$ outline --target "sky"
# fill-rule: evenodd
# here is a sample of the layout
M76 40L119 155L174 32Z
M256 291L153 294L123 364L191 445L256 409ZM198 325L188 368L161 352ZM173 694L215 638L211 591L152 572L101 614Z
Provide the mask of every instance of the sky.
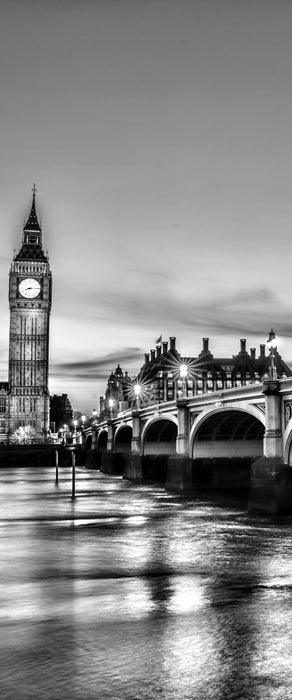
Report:
M197 356L202 347L202 337L210 337L210 350L217 356L231 356L240 350L240 338L247 338L247 349L266 342L271 325L279 338L279 353L292 364L291 274L292 250L292 0L63 0L2 0L0 31L0 208L1 244L0 267L0 380L7 381L9 324L8 275L14 249L20 249L24 219L30 211L33 182L37 187L37 213L42 222L44 249L48 249L53 277L53 300L50 336L50 393L68 393L74 409L90 414L105 390L107 377L118 364L135 376L160 333L165 341L175 335L180 354Z

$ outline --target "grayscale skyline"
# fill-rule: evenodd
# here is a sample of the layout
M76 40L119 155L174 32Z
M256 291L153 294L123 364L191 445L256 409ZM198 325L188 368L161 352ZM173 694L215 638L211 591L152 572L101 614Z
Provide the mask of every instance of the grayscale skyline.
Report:
M200 353L203 336L210 337L210 350L217 355L236 355L240 338L247 338L247 349L264 342L272 325L280 339L279 350L285 360L292 362L291 281L290 276L292 219L292 43L292 4L287 0L219 0L118 0L4 1L1 6L0 46L1 224L0 294L1 332L0 353L1 381L7 380L9 319L8 296L8 273L14 250L20 248L23 222L30 210L32 183L37 183L37 214L42 221L44 248L48 249L53 276L53 300L50 342L50 392L68 394L74 408L90 413L104 389L108 375L118 364L132 373L139 370L144 356L162 332L163 340L176 335L178 350L187 356Z

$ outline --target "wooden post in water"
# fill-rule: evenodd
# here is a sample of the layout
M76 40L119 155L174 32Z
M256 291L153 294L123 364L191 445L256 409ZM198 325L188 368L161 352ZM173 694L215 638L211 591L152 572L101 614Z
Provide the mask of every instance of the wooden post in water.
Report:
M55 450L55 459L56 473L56 477L55 482L57 486L58 484L58 456L59 458L58 452L59 451Z
M75 498L75 454L73 450L72 452L72 500L76 499Z

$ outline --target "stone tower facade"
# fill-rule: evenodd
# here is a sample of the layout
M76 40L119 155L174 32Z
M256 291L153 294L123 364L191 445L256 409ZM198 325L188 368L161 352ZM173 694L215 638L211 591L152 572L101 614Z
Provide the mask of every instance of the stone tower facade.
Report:
M42 245L42 230L37 217L35 202L36 190L34 186L30 213L24 228L21 248L11 264L9 276L9 296L10 318L9 349L9 420L8 433L9 437L19 427L32 427L40 440L45 438L49 428L49 402L48 379L49 349L49 327L52 293L52 278L48 258L44 253Z

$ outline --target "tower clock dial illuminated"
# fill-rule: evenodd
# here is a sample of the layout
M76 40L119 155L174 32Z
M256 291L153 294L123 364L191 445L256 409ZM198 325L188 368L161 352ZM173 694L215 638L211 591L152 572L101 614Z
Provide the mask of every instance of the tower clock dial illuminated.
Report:
M21 281L19 285L19 291L21 295L22 296L26 298L34 298L38 296L40 292L40 286L39 282L35 279L31 278L26 278Z

